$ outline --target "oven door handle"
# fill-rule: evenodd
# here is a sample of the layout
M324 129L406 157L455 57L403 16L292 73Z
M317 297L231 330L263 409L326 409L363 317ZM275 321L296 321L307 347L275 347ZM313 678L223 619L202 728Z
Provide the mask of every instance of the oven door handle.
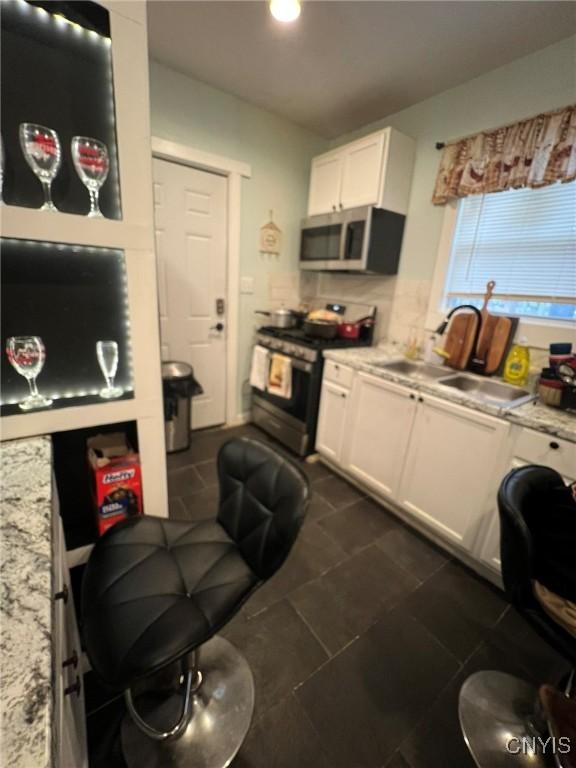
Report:
M306 361L299 359L290 357L293 368L303 371L307 373L311 373L313 368L312 364Z

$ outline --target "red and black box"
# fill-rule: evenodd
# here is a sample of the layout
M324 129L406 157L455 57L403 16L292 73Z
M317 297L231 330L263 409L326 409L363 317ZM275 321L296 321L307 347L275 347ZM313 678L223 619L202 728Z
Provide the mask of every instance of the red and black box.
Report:
M92 475L92 489L99 536L116 523L126 518L142 514L142 483L139 456L130 446L125 435L121 433L95 435L87 441L89 463Z

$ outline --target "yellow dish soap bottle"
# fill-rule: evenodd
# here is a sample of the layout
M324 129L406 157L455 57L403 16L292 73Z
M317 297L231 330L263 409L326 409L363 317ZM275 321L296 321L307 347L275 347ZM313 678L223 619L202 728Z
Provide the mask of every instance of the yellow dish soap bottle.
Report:
M526 382L528 378L530 366L530 354L527 337L521 337L518 342L513 345L506 359L503 377L506 382L518 386L523 386Z

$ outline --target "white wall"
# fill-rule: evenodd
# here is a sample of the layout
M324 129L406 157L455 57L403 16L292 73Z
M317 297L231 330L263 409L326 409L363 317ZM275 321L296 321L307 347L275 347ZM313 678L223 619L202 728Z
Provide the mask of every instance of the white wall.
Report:
M324 292L345 292L348 298L365 293L368 285L371 301L376 297L380 300L381 315L388 311L390 315L381 317L381 334L387 332L391 340L406 341L412 327L419 329L421 337L436 258L444 209L430 203L441 153L434 148L437 141L446 141L495 127L572 103L576 100L576 37L571 37L383 119L332 141L330 146L337 146L389 124L417 140L417 151L410 203L398 278L373 278L341 276L322 276L319 289Z
M238 414L247 409L249 390L246 386L254 328L263 322L254 315L254 309L264 309L283 300L289 305L296 300L298 293L297 268L300 222L306 211L310 163L312 156L325 150L327 144L325 140L285 120L253 106L235 97L178 73L156 62L150 62L151 114L152 135L248 163L252 169L252 178L242 182L242 205L240 259L240 275L254 277L254 294L240 296L239 324ZM279 257L264 256L259 253L259 228L268 221L270 208L274 210L274 221L283 231L283 247Z

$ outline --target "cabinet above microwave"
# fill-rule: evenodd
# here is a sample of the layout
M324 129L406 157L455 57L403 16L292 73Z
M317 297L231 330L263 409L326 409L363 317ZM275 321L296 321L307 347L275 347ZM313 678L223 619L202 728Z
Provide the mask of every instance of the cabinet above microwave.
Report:
M415 141L392 128L386 128L316 157L312 160L308 207L308 215L313 216L351 209L363 206L375 206L395 213L406 214L408 205L414 160Z

